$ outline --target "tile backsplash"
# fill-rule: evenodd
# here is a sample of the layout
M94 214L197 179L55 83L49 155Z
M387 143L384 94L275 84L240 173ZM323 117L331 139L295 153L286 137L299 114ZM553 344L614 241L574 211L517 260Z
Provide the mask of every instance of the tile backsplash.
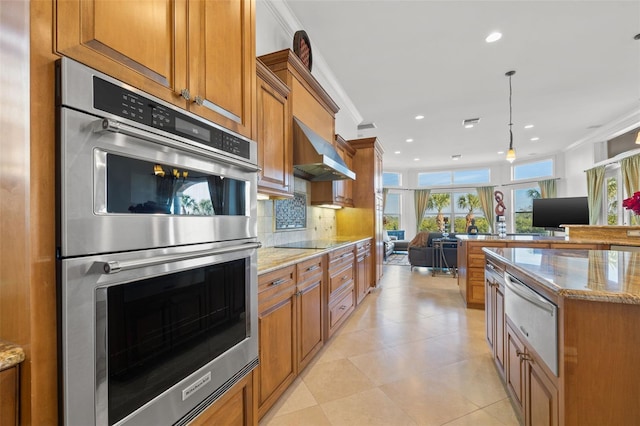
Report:
M258 213L258 238L264 247L271 247L277 245L307 240L329 239L336 236L336 217L335 210L326 208L314 207L309 205L310 195L310 182L295 177L294 184L294 191L297 193L303 193L307 195L306 228L302 229L286 230L275 230L275 221L274 200L260 200L257 207Z

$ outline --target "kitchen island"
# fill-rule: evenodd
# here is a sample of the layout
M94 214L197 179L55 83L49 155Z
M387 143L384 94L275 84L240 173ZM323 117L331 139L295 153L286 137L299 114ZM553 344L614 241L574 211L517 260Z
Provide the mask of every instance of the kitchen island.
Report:
M495 364L524 424L577 425L636 424L640 418L640 370L637 365L637 353L640 343L640 253L630 251L521 248L485 248L486 260L485 267L487 339L493 351Z

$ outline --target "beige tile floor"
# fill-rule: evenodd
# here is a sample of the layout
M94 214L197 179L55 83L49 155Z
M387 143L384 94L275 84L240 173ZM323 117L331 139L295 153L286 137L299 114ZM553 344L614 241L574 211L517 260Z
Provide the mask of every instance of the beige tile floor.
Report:
M425 267L412 270L407 266L385 265L384 276L378 288L371 293L260 422L260 426L301 425L366 426L383 425L518 425L518 421L493 363L485 338L484 311L465 309L455 280L450 277L433 277Z

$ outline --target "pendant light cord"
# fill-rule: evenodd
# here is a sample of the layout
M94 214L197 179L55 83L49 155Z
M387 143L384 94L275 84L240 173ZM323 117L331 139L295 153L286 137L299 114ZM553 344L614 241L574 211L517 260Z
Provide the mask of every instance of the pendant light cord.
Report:
M512 86L511 79L512 75L510 71L509 74L509 124L510 140L509 149L512 149L513 147L512 118Z

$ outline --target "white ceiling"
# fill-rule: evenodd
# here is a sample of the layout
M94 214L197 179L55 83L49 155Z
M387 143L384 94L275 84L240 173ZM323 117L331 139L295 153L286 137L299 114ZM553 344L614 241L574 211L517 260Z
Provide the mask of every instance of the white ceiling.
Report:
M385 169L464 167L503 161L509 138L509 82L504 73L512 69L514 142L518 162L558 152L596 132L593 126L602 126L640 110L640 42L633 39L640 31L640 0L626 1L510 1L285 0L310 38L312 48L319 51L338 81L366 122L375 122L376 130L361 132L362 136L378 135L383 145ZM491 44L485 42L485 36L494 31L501 31L503 39ZM480 117L480 123L472 129L463 129L462 120ZM452 162L451 155L463 154L459 162ZM422 121L413 119L419 114L426 116ZM533 124L535 128L524 130L525 124Z

